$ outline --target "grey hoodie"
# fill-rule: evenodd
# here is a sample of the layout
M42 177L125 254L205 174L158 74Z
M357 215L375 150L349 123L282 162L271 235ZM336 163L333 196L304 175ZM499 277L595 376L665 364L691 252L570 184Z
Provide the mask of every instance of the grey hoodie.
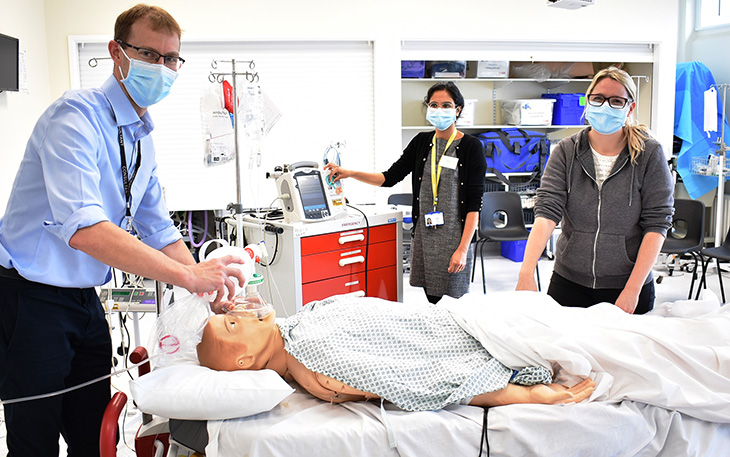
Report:
M650 231L665 235L671 226L673 211L673 182L666 158L659 143L652 139L646 141L646 149L638 156L636 165L631 163L627 146L620 154L613 168L600 190L596 182L593 157L588 141L589 127L561 141L551 152L537 195L535 216L549 219L561 225L562 232L557 242L555 272L567 279L581 285L595 289L624 287L634 266L643 236ZM644 283L653 280L650 273Z

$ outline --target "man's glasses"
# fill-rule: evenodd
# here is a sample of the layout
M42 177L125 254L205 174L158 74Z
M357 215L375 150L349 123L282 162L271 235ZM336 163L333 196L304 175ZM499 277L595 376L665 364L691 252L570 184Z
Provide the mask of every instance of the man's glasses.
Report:
M177 71L182 66L185 61L184 59L178 56L167 56L148 49L135 46L120 40L115 40L121 45L135 50L138 59L148 63L157 63L161 57L163 60L163 64L170 69Z
M598 107L602 106L607 100L610 107L616 109L623 109L630 100L626 98L617 96L606 97L600 94L592 94L587 97L588 103L593 106Z
M447 109L454 109L455 107L454 103L449 102L445 102L439 105L439 103L435 102L431 102L426 105L430 108L435 109L440 109L438 108Z

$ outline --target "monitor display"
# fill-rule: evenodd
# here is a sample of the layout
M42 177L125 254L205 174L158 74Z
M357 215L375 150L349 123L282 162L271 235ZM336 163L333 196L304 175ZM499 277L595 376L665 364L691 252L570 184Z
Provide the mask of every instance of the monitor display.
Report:
M19 39L0 34L0 91L19 91Z
M321 177L317 171L312 173L295 173L295 177L306 219L318 219L329 216L326 195L322 184Z

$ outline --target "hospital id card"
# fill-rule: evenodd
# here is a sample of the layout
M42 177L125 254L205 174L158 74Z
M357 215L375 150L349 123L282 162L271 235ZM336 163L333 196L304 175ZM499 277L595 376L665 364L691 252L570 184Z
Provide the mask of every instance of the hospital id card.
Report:
M458 164L459 159L456 157L449 156L443 155L440 160L439 162L439 166L453 170L455 170Z
M434 227L439 226L444 224L443 212L439 211L433 211L435 212L430 212L426 214L424 219L426 227Z

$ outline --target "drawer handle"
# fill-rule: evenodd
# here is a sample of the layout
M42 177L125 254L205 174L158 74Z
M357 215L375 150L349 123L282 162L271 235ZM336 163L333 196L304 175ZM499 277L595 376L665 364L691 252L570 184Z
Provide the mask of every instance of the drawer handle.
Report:
M354 257L350 257L344 258L339 260L339 265L340 267L344 267L344 266L356 263L364 263L365 259L364 256L352 256Z
M340 237L338 241L340 245L342 245L346 243L351 242L363 241L365 238L364 234L354 234L356 235L352 235L344 236Z
M355 281L353 281L345 283L345 286L348 287L349 287L360 284L358 280Z

